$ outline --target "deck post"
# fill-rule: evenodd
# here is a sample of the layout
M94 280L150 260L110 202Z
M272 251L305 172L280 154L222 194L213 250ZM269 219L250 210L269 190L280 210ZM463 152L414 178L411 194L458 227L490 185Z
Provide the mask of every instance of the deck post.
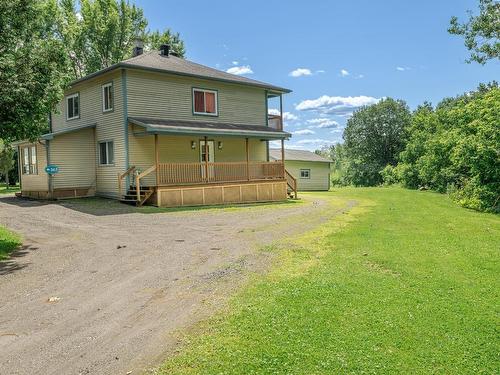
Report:
M284 95L280 94L280 130L283 130L283 96Z
M158 134L155 134L154 137L155 147L154 145L155 153L155 157L156 175L156 186L159 186L160 182L159 177L159 151L158 142L159 144Z
M281 139L281 158L283 174L283 178L285 178L285 152L284 143L284 139Z
M249 161L249 139L247 138L245 138L246 148L246 170L247 180L250 181Z
M209 156L208 149L208 143L207 136L205 136L204 139L205 158L205 178L207 183L209 181L208 170L208 160Z

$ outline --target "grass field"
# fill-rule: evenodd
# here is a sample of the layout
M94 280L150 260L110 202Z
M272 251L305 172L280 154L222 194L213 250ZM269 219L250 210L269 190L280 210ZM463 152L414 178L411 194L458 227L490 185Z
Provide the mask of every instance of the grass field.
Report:
M255 277L245 289L233 298L224 312L196 329L195 333L183 339L183 347L161 367L159 374L378 374L424 373L460 374L499 373L499 282L500 217L467 210L454 205L445 195L392 188L346 188L316 195L331 198L333 205L355 199L359 204L348 213L338 216L329 223L286 246L267 249L276 252L276 264L268 275Z
M14 233L8 230L2 226L0 226L0 261L8 257L9 254L18 247L21 243L20 237Z
M19 191L20 190L19 185L15 186L11 186L7 187L5 184L1 184L0 187L0 194L14 193Z

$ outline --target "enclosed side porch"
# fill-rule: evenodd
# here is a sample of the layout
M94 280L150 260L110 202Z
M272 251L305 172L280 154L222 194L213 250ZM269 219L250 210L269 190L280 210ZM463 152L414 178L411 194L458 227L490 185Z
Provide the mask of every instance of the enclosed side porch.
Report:
M187 123L163 125L142 119L139 124L131 121L129 128L129 169L119 176L119 184L123 200L136 202L140 204L148 203L160 206L196 205L283 200L287 198L287 180L283 160L269 161L269 140L281 139L282 143L288 134L278 130L265 127L239 126L223 124L208 124L200 129L200 124Z

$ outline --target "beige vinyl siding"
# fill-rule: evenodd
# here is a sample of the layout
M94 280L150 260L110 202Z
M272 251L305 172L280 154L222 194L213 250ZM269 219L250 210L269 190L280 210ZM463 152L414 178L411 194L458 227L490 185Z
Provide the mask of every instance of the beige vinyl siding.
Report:
M295 161L287 160L285 164L286 169L291 175L297 179L298 191L329 190L330 163L324 162L300 161ZM310 178L308 179L300 178L300 169L310 169Z
M240 85L173 75L147 72L132 70L127 70L128 112L130 117L148 117L169 119L229 123L248 125L266 125L266 115L265 90L261 88L248 87ZM192 92L193 87L218 91L218 116L193 115Z
M96 186L97 194L108 196L118 196L118 190L117 176L126 169L126 159L124 129L121 70L118 70L78 84L66 91L65 98L57 105L57 113L52 114L52 127L54 132L66 129L96 124L95 133L95 142L93 151L93 156L96 162ZM99 141L114 141L114 165L100 166L98 162L98 145ZM66 96L70 95L78 91L80 95L80 118L66 121ZM114 106L112 111L103 113L102 100L102 84L113 82Z
M160 163L167 163L169 162L178 163L200 162L200 155L199 142L204 137L192 136L174 136L160 135L158 141ZM142 136L137 136L133 135L132 126L129 126L129 149L130 165L138 168L143 171L155 164L154 143L154 135ZM246 161L246 152L245 139L226 137L209 137L208 139L214 141L214 162L229 162ZM249 139L249 159L252 161L266 161L267 152L266 149L266 142L255 139ZM154 172L147 178L143 180L145 185L154 185ZM221 150L218 149L218 141L224 142ZM192 150L191 145L192 140L196 142L196 148Z
M96 167L95 138L94 129L88 128L55 137L50 143L50 163L59 166L59 172L52 177L52 185L54 189L85 187L96 187Z
M21 172L21 181L22 191L39 191L48 192L48 176L44 169L47 166L46 149L45 145L37 142L38 143L31 143L21 144L19 147L20 163L19 167ZM37 166L38 174L29 174L31 175L22 174L23 158L23 148L36 146Z

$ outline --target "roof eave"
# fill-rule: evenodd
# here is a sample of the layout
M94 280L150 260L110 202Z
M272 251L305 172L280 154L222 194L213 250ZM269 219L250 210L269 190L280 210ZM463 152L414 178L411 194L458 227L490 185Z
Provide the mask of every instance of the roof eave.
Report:
M146 67L138 65L121 62L115 64L91 74L76 80L72 81L69 85L70 87L101 75L112 71L116 69L122 68L135 69L154 72L168 74L197 78L216 81L234 84L238 84L247 86L258 87L269 90L284 93L291 93L292 90L271 85L248 82L241 82L211 77L200 75L179 72L168 70Z
M129 122L145 128L145 134L164 134L187 135L215 135L229 137L244 137L264 139L274 140L289 139L292 135L286 132L272 132L248 130L215 129L206 128L202 129L170 126L169 128L165 128L161 125L152 125L129 117Z
M179 128L172 127L167 129L156 126L146 125L146 133L151 134L166 134L189 135L205 135L209 136L214 135L228 137L244 137L274 140L287 139L291 138L291 134L284 132L274 133L268 132L246 131L228 130L224 129L220 130L216 129L189 129L177 127Z

